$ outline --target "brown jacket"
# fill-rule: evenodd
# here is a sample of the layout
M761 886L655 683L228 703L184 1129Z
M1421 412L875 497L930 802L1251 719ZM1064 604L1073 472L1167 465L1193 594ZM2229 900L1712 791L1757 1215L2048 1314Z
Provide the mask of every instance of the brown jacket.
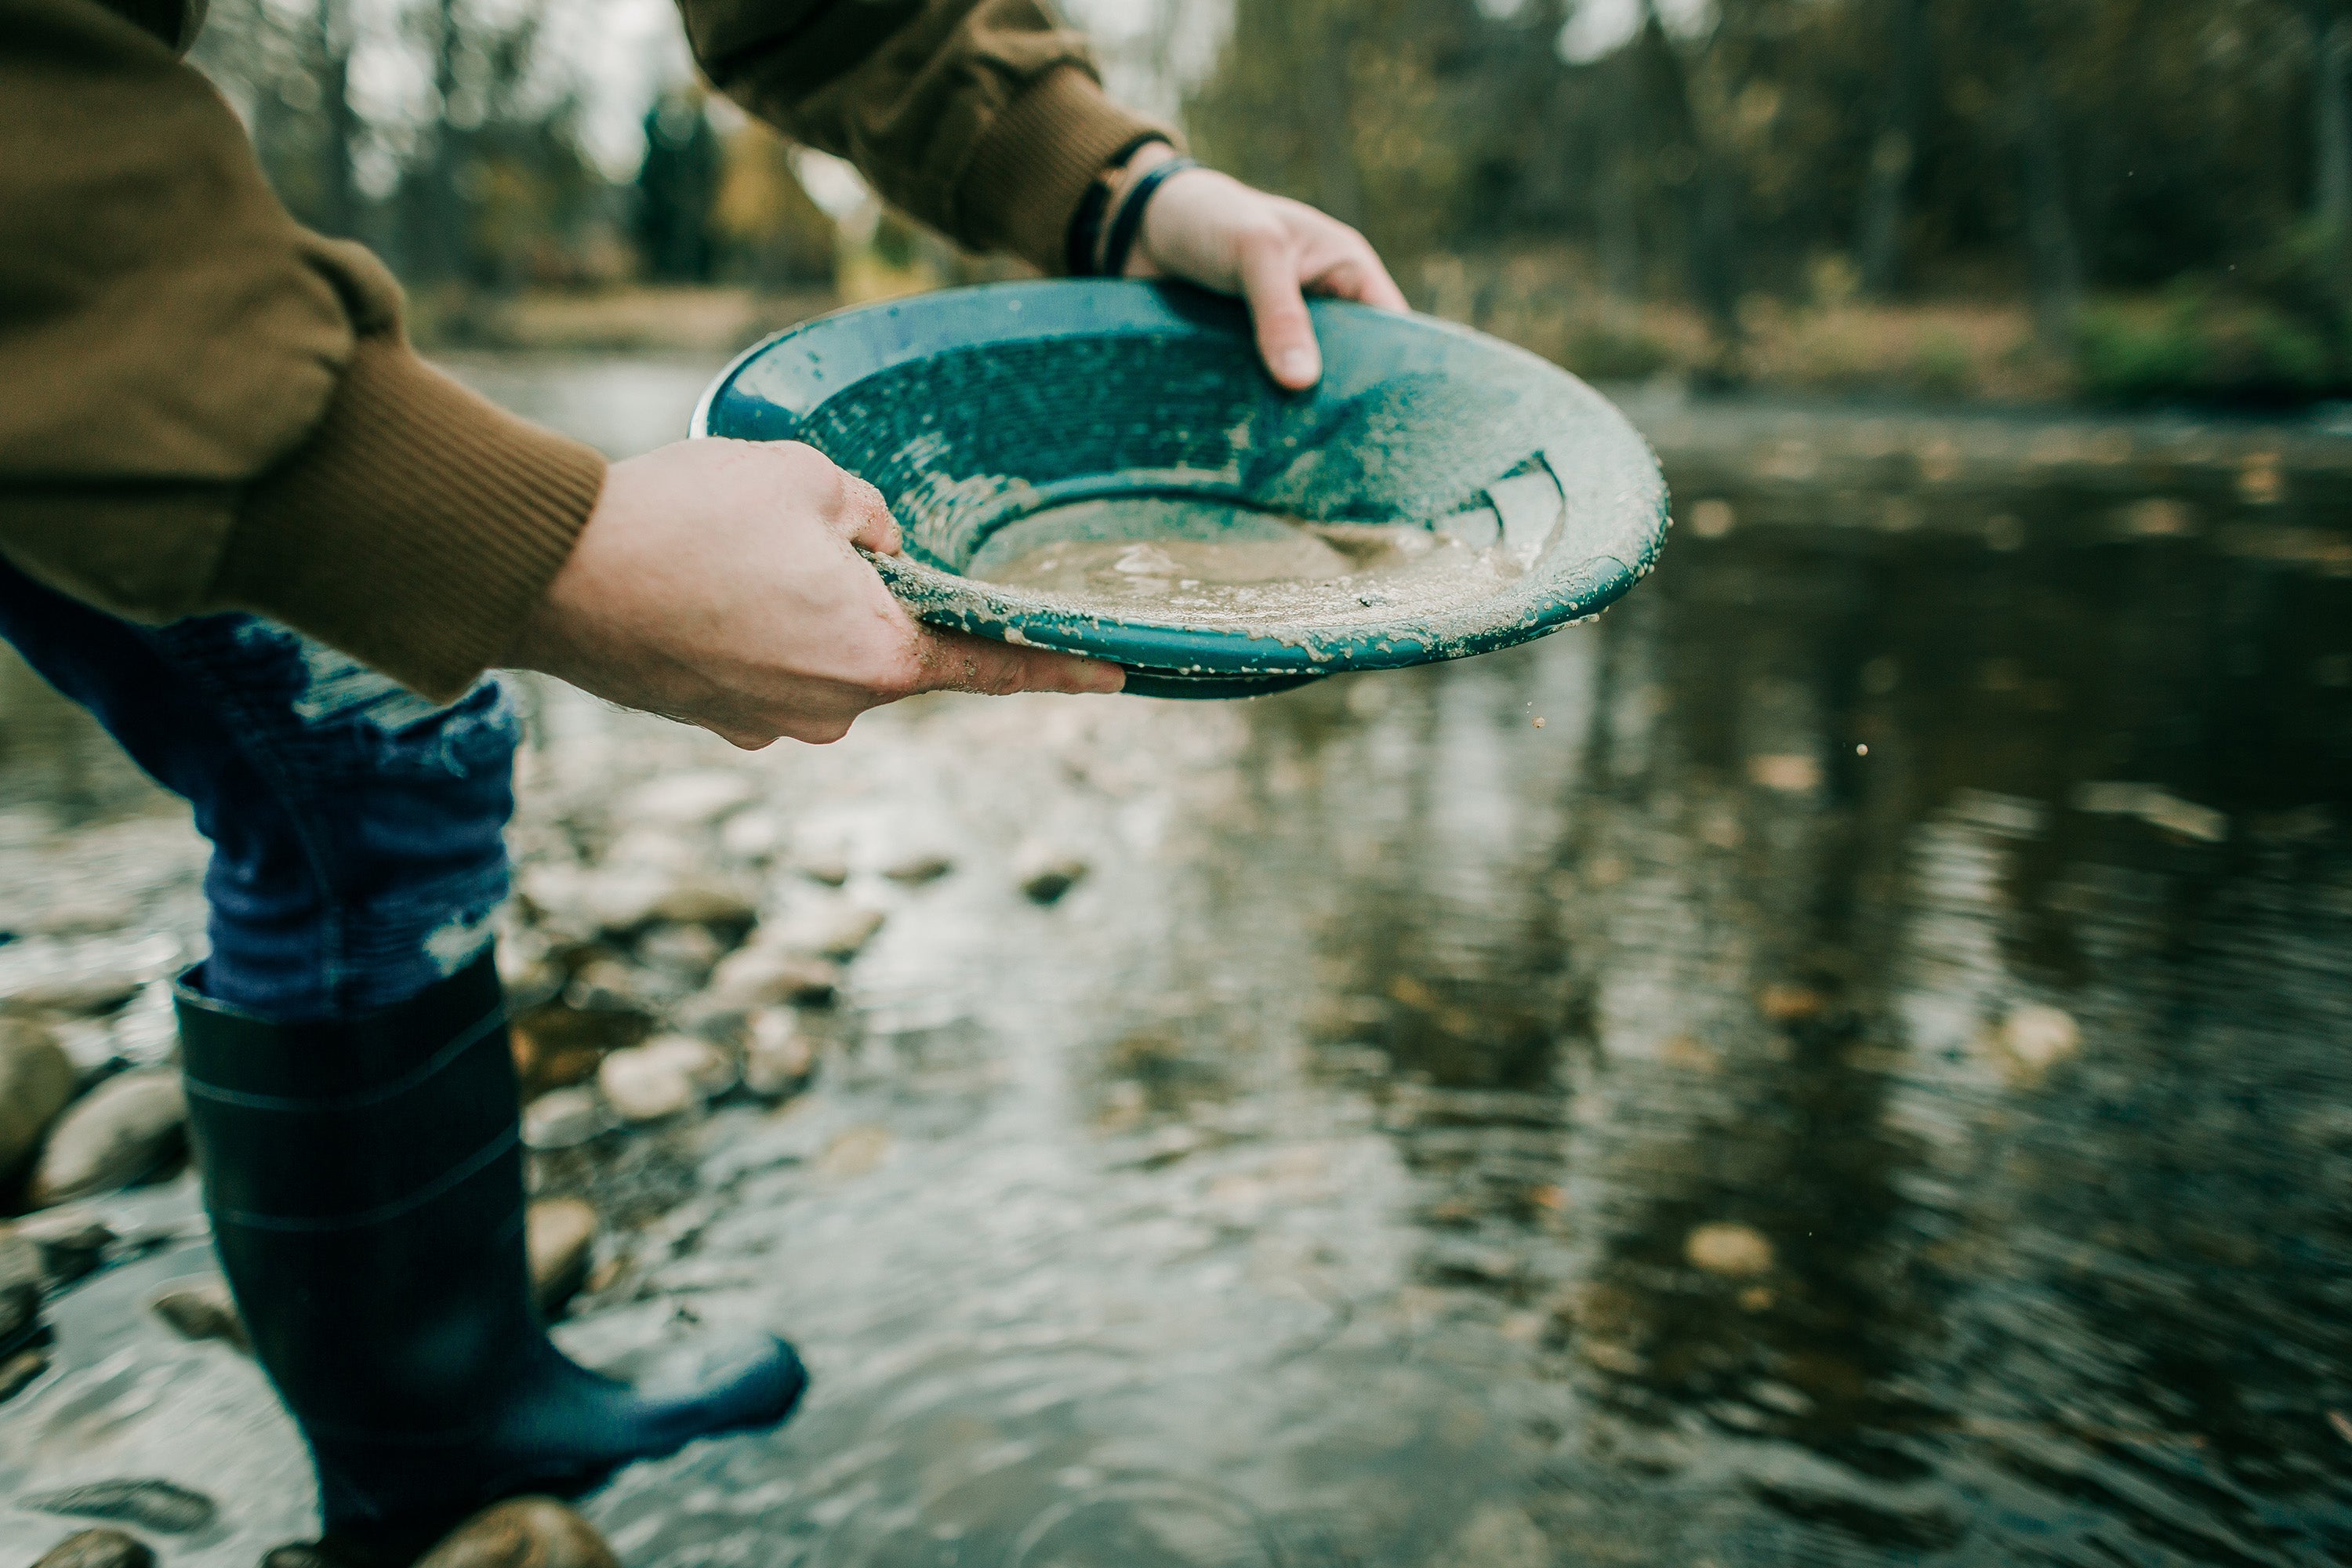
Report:
M0 556L67 594L142 621L226 608L257 611L313 634L435 697L452 697L499 658L583 526L602 486L603 460L590 449L505 415L424 364L403 341L399 289L371 254L299 227L267 189L239 123L212 87L179 58L201 24L201 0L0 0ZM696 58L718 87L798 140L852 159L890 201L971 247L1011 251L1052 270L1076 200L1110 157L1149 128L1103 98L1079 37L1056 26L1038 0L679 0Z

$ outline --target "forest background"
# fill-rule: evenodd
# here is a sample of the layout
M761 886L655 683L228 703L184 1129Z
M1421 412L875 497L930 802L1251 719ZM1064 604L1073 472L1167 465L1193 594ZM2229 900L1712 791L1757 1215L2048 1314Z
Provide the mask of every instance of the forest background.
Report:
M1115 89L1180 119L1202 156L1253 182L1318 204L1366 231L1417 306L1501 333L1593 378L1933 398L2294 404L2352 396L2352 0L1091 0L1074 8L1101 41ZM1005 274L884 211L844 164L787 145L698 89L677 46L642 48L633 70L599 69L580 41L646 36L645 0L217 0L197 58L245 115L274 184L305 223L374 245L410 284L420 336L446 346L724 349L833 304Z

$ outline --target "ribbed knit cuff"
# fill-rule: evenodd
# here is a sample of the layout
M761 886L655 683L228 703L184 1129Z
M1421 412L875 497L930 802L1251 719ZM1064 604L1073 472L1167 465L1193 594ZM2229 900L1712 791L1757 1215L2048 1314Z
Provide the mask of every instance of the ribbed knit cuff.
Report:
M594 450L512 416L425 364L394 337L361 339L318 430L290 458L247 488L208 601L268 616L350 654L435 700L453 700L504 654L522 619L566 559L602 489L605 462Z
M991 247L1009 250L1052 275L1066 271L1066 239L1071 219L1088 184L1120 153L1142 137L1155 132L1180 145L1175 132L1112 104L1085 68L1066 65L1037 79L995 118L965 168L956 203L961 231L985 237Z

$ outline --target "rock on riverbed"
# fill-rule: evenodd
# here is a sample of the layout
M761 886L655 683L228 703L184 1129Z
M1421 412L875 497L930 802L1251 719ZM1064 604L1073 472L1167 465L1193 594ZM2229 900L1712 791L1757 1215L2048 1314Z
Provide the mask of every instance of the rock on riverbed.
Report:
M525 1497L497 1504L470 1518L419 1560L414 1568L620 1568L619 1559L593 1528L565 1505L545 1497Z
M34 1207L48 1207L71 1199L118 1189L152 1174L181 1152L186 1109L178 1074L169 1071L142 1071L110 1079L69 1109L51 1131L26 1194Z
M32 1568L154 1568L156 1560L152 1550L127 1532L112 1528L86 1529L65 1539L38 1559Z
M70 1059L47 1031L24 1020L0 1019L0 1182L7 1179L32 1159L44 1135L71 1099L76 1077Z

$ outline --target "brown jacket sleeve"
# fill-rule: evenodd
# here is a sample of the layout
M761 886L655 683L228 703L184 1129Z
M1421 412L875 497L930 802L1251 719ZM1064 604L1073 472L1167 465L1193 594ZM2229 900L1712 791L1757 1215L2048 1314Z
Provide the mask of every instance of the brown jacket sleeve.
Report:
M602 485L603 462L593 451L509 417L422 363L402 340L397 286L367 252L301 230L268 192L239 122L210 86L157 37L89 0L0 0L0 555L38 580L115 612L151 622L221 607L257 611L313 634L433 696L454 696L491 662L566 555Z
M1011 251L1049 272L1060 272L1068 222L1086 187L1114 156L1161 129L1111 104L1102 94L1082 35L1058 26L1038 0L678 0L696 58L714 83L746 108L798 140L852 161L890 202L975 251Z

